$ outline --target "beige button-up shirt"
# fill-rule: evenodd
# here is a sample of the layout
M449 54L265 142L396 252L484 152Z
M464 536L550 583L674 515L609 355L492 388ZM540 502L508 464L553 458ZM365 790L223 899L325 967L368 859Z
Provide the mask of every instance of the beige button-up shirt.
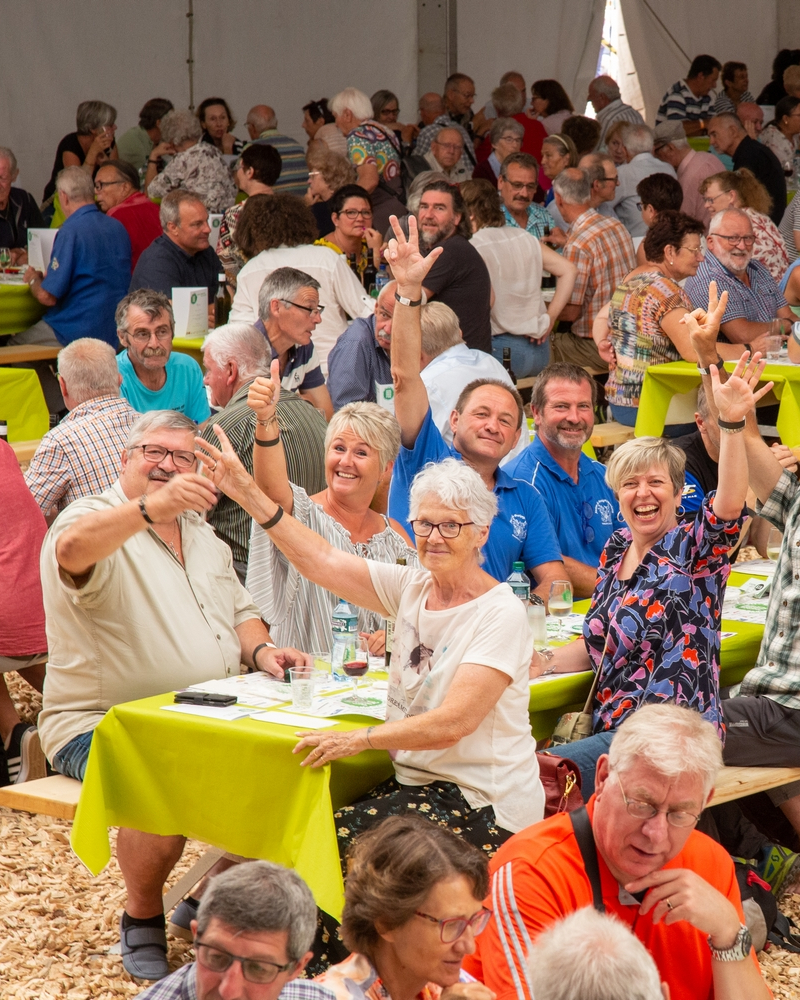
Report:
M185 512L179 519L185 568L152 529L135 534L112 555L96 564L86 585L79 588L58 566L55 552L58 536L87 513L116 507L128 501L118 481L102 494L74 501L56 519L45 538L40 558L49 655L43 707L38 724L43 749L49 760L73 738L96 727L107 710L116 704L152 696L199 682L239 674L241 647L234 627L261 614L233 572L230 550L195 512Z

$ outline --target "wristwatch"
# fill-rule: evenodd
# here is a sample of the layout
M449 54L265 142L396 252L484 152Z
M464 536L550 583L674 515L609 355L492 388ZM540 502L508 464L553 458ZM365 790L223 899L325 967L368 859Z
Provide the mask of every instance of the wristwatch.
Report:
M710 367L703 367L698 364L698 370L702 376L710 376ZM718 369L724 366L724 360L719 354L714 364Z
M752 948L752 939L751 934L746 925L742 924L733 945L727 949L716 949L711 942L711 937L708 938L708 943L714 960L725 962L729 962L742 961L748 957Z
M416 300L412 300L406 297L404 297L395 292L395 300L402 305L406 306L415 307L421 306L422 302L422 298Z

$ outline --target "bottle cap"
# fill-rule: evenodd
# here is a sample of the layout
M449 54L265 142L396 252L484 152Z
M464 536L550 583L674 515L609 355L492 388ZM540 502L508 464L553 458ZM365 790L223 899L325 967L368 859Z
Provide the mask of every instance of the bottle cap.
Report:
M512 571L517 572L524 572L525 568L523 561L515 561L512 565Z

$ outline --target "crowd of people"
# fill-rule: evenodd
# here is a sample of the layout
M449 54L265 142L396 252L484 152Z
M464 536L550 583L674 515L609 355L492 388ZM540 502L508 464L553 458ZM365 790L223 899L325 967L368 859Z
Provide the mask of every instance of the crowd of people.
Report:
M577 113L562 84L507 72L477 113L474 80L460 72L420 99L416 123L402 124L396 94L348 89L302 107L306 148L281 131L271 106L251 107L240 139L228 100L208 97L194 111L151 98L135 126L116 139L116 109L99 99L79 105L75 131L61 139L42 202L18 187L15 152L0 146L0 238L45 314L9 343L58 347L57 370L36 362L52 424L23 476L10 446L0 437L0 502L9 526L0 540L0 673L15 672L44 695L37 726L23 723L0 675L0 785L56 772L83 781L96 728L113 705L252 670L281 678L330 646L331 616L340 599L351 604L371 654L382 655L393 626L386 720L359 730L313 730L297 742L298 766L318 768L371 749L390 752L393 775L335 814L346 899L341 925L320 910L298 875L266 862L225 863L173 912L170 925L194 941L196 961L169 975L162 891L186 840L120 828L116 851L127 894L120 923L124 969L153 985L148 1000L254 996L288 1000L541 999L688 996L768 998L744 915L731 856L740 854L744 815L705 817L721 764L800 766L800 687L793 627L800 567L800 494L793 451L763 442L756 416L766 349L783 340L790 360L800 362L800 332L791 307L800 305L800 197L786 204L800 164L800 52L784 51L760 100L775 108L770 122L750 93L746 64L700 55L665 95L651 128L606 75L589 84L594 119ZM549 818L528 714L532 677L592 669L596 676L591 735L567 748L581 776L586 812ZM763 550L770 524L784 532L761 651L735 698L719 688L720 618L729 568L745 533ZM619 445L605 466L583 453L599 416L634 428L648 367L682 359L697 365L702 379L695 420ZM525 605L505 582L517 565L527 574L534 603L563 583L591 604L578 640L535 653ZM210 303L202 366L175 345L174 291L205 286ZM786 881L797 856L753 829L763 874ZM27 263L27 230L51 223L58 230L45 273ZM800 835L800 783L773 790L770 797ZM222 285L232 297L229 317L217 326L213 300ZM708 136L708 153L688 142Z

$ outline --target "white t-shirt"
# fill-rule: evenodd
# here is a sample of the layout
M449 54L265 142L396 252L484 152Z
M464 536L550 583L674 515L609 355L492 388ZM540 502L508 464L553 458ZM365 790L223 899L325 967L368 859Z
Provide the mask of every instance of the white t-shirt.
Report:
M549 319L541 293L542 263L541 245L535 236L518 227L484 227L471 236L471 243L479 252L489 271L495 295L495 303L491 311L491 335L506 333L540 338L548 331Z
M302 245L294 247L283 246L263 251L246 263L237 276L237 288L231 308L230 322L255 323L259 317L258 298L261 287L266 277L278 268L292 267L303 271L320 283L319 299L324 311L321 321L311 334L316 354L323 371L327 373L327 356L339 337L349 325L348 315L353 318L370 316L374 311L375 302L366 292L348 265L346 257L324 246Z
M532 639L524 608L505 582L481 596L456 608L430 612L425 606L432 587L430 573L425 570L368 562L371 579L381 603L396 621L390 672L386 722L396 721L440 707L462 662L488 666L510 676L511 682L474 731L450 748L392 752L397 780L402 784L417 786L438 780L456 783L472 809L492 805L499 826L514 833L544 818L544 798L529 718L529 665L532 652Z

